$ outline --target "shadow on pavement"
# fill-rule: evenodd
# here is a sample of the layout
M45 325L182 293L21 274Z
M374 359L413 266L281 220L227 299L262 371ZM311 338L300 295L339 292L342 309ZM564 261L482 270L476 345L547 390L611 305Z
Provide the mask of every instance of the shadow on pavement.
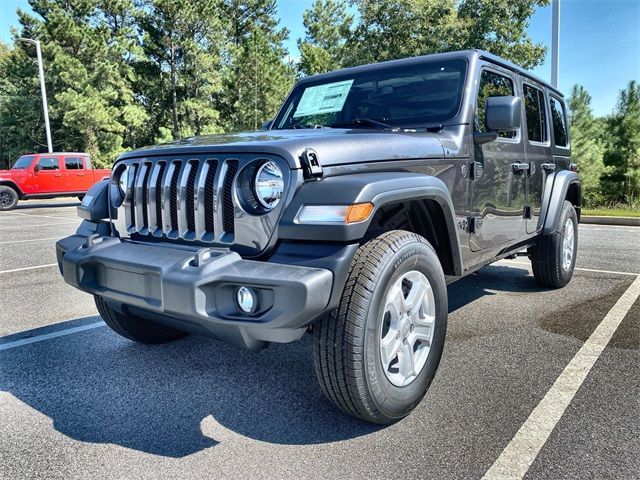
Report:
M454 312L460 308L486 295L495 295L495 292L516 292L531 293L547 291L550 289L539 286L532 275L527 269L524 263L522 267L508 265L488 266L475 273L461 279L448 287L449 313Z
M83 442L110 443L152 454L179 458L216 445L218 441L201 433L201 422L210 415L223 428L222 441L227 437L224 428L246 437L277 444L311 444L339 441L371 433L379 428L348 417L337 410L324 398L316 381L309 339L286 345L275 345L258 353L239 350L217 341L195 336L164 346L138 345L120 338L106 327L100 328L0 352L0 390L6 391L53 420L54 428L65 435Z
M225 429L253 439L276 444L313 444L339 441L369 434L381 428L358 421L339 412L324 398L316 381L309 336L297 343L273 346L260 352L238 350L221 342L195 336L164 346L137 345L119 337L105 326L91 330L0 352L0 389L8 392L53 420L54 428L65 435L83 442L110 443L152 454L178 458L212 447L226 438ZM535 281L524 269L505 267L488 267L481 272L482 282L472 276L449 286L451 312L495 290L514 291L536 291ZM201 429L202 420L210 416L223 428L221 440L204 435ZM96 316L50 327L55 330L97 321ZM29 332L22 332L18 338L32 336Z

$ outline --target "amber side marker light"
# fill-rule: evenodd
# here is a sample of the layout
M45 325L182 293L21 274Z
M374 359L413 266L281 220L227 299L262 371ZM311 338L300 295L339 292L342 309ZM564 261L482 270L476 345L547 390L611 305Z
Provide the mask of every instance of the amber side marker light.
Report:
M299 224L345 224L357 223L366 220L371 214L374 208L373 203L360 203L362 204L342 205L305 205L301 207L294 221Z
M363 221L367 219L373 210L374 207L372 203L364 203L360 204L356 204L350 205L347 209L345 217L345 223L349 224Z

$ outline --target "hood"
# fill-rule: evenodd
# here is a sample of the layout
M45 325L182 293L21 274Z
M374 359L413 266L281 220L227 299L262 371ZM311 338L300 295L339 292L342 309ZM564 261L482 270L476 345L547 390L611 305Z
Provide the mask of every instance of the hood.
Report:
M24 170L8 170L0 169L0 178L7 178L17 176L26 173Z
M439 134L398 132L366 129L326 129L273 130L254 132L210 135L188 138L166 144L139 149L121 155L121 159L139 157L181 154L186 152L220 154L244 153L277 155L287 160L291 168L300 168L300 156L307 147L316 151L321 165L327 166L376 161L427 158L443 158L444 150Z

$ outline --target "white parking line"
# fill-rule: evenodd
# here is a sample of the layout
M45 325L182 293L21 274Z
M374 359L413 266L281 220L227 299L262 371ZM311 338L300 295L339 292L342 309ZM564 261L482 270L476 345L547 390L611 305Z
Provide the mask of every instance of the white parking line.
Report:
M582 271L600 273L621 275L632 276L636 276L640 275L640 273L618 271L595 269L578 267L574 267L576 271ZM527 268L531 271L531 266L530 262L526 261L520 261L508 259L503 259L499 261L501 262L520 265Z
M76 327L73 327L45 334L22 339L17 341L0 344L0 351L6 350L30 344L36 343L50 339L60 337L77 333L105 326L107 325L102 321L101 321Z
M4 241L0 241L0 244L7 244L22 243L35 242L49 240L57 240L61 238L62 237L58 236L56 237L52 237L33 239L24 240Z
M56 266L59 265L56 263L52 263L54 264L36 265L38 266L25 267L8 270L0 271L0 274L12 273L17 272L36 269L45 268Z
M73 223L78 224L80 220L70 220L66 222L56 223L44 224L28 225L24 225L10 226L6 227L4 226L0 226L0 231L3 231L11 229L15 229L34 228L39 227L62 226L69 226L68 223Z
M30 214L18 212L6 212L6 214L11 215L18 215L30 217L45 218L59 219L70 220L74 220L76 219L72 216L58 216L48 215Z
M484 476L483 479L520 479L524 477L595 363L612 337L618 327L640 295L640 276L638 276L612 308L563 371L554 384L530 415L511 441Z

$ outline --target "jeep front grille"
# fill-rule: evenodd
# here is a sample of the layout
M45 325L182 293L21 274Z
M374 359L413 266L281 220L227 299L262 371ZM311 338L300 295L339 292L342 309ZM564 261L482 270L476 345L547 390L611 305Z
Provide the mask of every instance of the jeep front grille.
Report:
M123 206L125 227L129 235L144 235L192 241L232 243L235 229L235 214L233 194L234 181L239 169L239 160L229 159L221 161L214 159L158 159L135 161L129 164L129 175L127 189Z

